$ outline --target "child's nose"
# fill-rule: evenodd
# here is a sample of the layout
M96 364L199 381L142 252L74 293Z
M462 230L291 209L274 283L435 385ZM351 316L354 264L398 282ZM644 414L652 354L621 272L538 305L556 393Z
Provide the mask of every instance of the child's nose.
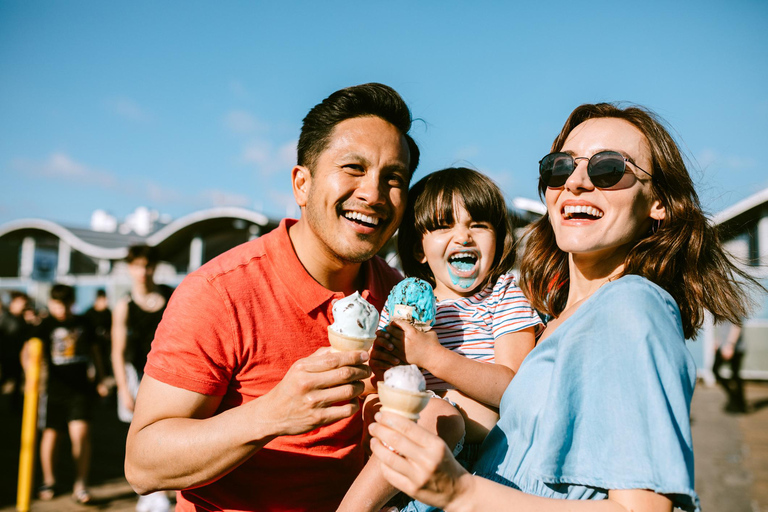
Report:
M461 245L464 246L468 245L472 243L472 238L470 230L461 228L455 240Z

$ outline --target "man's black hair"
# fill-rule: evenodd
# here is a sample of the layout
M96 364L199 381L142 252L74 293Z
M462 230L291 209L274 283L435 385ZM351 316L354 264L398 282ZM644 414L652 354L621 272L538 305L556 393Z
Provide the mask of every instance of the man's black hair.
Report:
M391 87L378 83L368 83L342 89L335 92L310 110L304 119L297 147L298 164L310 168L310 173L317 158L325 149L335 126L344 120L361 117L375 116L387 121L398 129L406 139L409 151L409 169L412 176L418 164L420 153L417 145L408 133L412 123L410 110L399 94Z

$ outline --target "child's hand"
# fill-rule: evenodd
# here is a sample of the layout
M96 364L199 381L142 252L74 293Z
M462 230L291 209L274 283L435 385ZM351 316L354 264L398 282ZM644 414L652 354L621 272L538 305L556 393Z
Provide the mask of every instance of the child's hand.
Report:
M430 358L434 351L442 348L439 342L437 334L433 331L424 332L415 328L412 324L404 320L393 320L388 329L393 332L390 339L395 346L397 352L403 355L403 361L409 364L415 364L421 368L428 369ZM397 330L393 330L392 327L397 327Z
M392 341L392 335L388 332L383 330L379 330L375 341L371 351L371 356L369 364L374 374L373 382L382 380L385 371L404 362L404 356L401 351L397 350L397 346ZM392 326L388 326L389 330L402 338L402 332L399 328Z

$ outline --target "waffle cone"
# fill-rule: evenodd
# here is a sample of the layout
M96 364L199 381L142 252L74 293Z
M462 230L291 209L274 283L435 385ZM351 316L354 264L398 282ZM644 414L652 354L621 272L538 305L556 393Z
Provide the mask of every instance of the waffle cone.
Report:
M378 392L380 401L382 405L382 410L392 412L408 418L414 421L418 420L420 411L425 408L431 397L430 393L422 392L414 392L391 387L380 381L378 384Z
M394 311L392 317L394 319L400 319L409 322L417 329L423 332L429 331L433 326L429 323L416 321L413 317L413 313L414 309L413 306L398 304L394 306Z
M328 338L333 351L341 352L342 351L350 351L357 350L368 351L371 347L375 338L357 338L343 335L338 333L329 327L328 328Z

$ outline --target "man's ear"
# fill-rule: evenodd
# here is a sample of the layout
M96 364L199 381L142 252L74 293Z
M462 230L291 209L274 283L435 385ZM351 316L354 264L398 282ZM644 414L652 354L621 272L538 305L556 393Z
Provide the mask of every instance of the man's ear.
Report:
M309 190L311 186L311 174L309 169L303 166L295 165L292 170L292 187L295 199L299 207L306 207Z

